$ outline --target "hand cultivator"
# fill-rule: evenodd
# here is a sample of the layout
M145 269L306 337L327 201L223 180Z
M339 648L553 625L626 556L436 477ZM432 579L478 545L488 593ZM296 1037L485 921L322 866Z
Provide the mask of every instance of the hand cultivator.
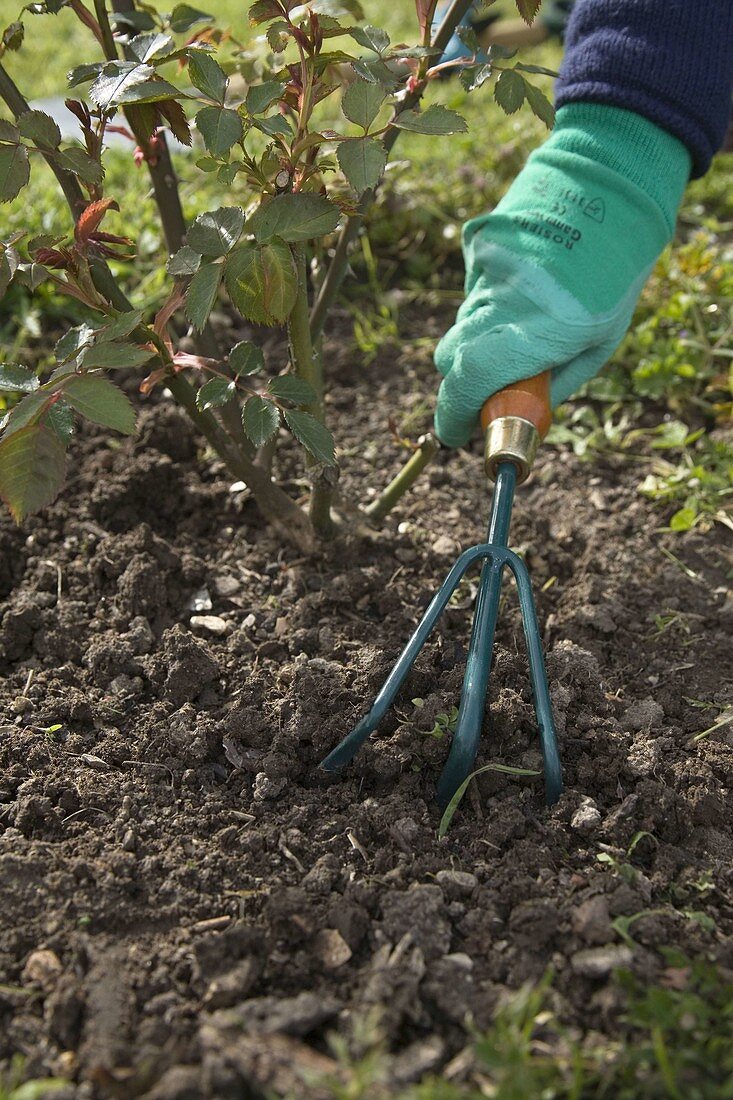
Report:
M528 653L529 667L544 765L546 804L555 804L562 791L562 775L539 631L529 576L524 562L507 547L509 528L515 487L528 477L539 443L550 427L549 371L526 381L514 384L494 395L483 406L481 421L486 433L485 466L488 477L495 481L487 541L464 551L453 565L376 698L371 710L320 764L327 772L338 772L351 761L362 744L376 728L395 699L409 671L463 576L478 560L483 562L456 728L449 757L438 784L437 797L443 808L472 772L481 735L503 571L507 566L515 576Z

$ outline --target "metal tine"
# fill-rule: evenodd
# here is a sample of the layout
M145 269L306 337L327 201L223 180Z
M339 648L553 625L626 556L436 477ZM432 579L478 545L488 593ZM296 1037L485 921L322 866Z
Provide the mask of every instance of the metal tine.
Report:
M351 761L361 746L376 728L396 697L409 671L451 597L467 570L477 561L495 555L495 548L485 543L467 549L458 558L426 610L418 626L409 640L376 698L369 712L321 763L320 767L329 772L338 772Z

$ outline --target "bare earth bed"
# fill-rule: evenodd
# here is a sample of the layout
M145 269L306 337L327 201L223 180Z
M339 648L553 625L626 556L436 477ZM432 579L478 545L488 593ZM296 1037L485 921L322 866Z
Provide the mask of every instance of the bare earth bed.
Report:
M145 410L138 439L112 450L91 433L79 439L70 485L49 512L18 529L4 516L0 528L0 1065L21 1052L27 1075L68 1077L67 1097L218 1098L330 1095L311 1076L335 1069L328 1035L343 1034L357 1053L366 1028L384 1035L395 1092L427 1071L471 1078L465 1019L484 1029L508 992L554 968L553 1011L576 1034L622 1035L623 998L612 972L622 965L646 982L664 979L663 944L733 967L732 727L693 743L731 693L730 536L660 535L661 513L637 495L638 468L547 452L514 510L513 544L526 555L536 591L565 766L566 794L552 811L543 805L541 781L488 772L481 776L441 842L433 790L449 747L437 716L458 702L470 617L469 585L448 612L389 718L340 782L321 774L316 764L363 713L458 550L482 539L488 501L478 450L441 454L377 539L351 534L310 561L277 541L219 468L201 460L187 423L163 403ZM433 374L408 351L387 353L360 377L346 364L331 407L341 448L354 448L343 483L381 485L385 477L369 465L386 452L395 470L401 456L385 435L385 408L402 418L433 389ZM481 764L493 761L534 769L540 762L515 595L506 586Z

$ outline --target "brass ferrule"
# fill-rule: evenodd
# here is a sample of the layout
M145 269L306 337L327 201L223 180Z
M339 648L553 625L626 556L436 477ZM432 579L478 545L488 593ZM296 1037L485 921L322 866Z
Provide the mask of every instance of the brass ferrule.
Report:
M534 461L540 441L539 433L531 422L521 417L513 416L499 417L490 423L486 432L485 443L485 471L490 480L495 480L499 464L503 462L512 462L517 468L517 484L524 482L528 477Z

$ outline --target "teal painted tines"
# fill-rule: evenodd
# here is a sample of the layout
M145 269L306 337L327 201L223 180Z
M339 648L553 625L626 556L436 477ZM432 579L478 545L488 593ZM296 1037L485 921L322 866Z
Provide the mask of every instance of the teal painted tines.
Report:
M544 765L546 800L549 806L557 801L562 791L562 775L538 625L529 576L525 564L507 545L517 471L511 462L499 466L492 505L487 542L473 547L461 554L431 602L375 700L371 710L323 761L321 767L330 772L338 772L351 761L362 744L376 728L395 699L410 669L463 576L478 560L483 562L458 719L449 758L439 781L437 793L441 806L445 806L460 785L473 770L481 734L503 571L507 565L515 577L528 652L529 666Z

